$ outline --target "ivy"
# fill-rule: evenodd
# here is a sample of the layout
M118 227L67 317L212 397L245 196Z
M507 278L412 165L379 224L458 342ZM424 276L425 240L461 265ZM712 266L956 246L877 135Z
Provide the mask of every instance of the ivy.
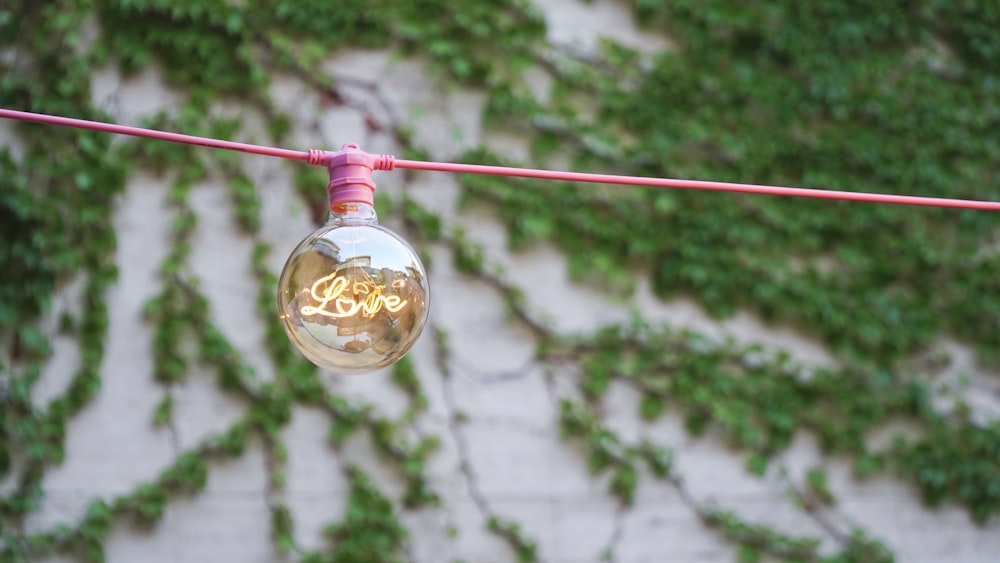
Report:
M387 563L406 561L403 550L409 534L397 519L392 502L382 494L367 475L356 467L351 467L348 473L351 481L351 486L345 518L342 522L329 526L324 533L334 546L328 554L307 556L306 561L341 563L360 561L383 561Z
M519 563L532 563L539 560L537 552L537 545L535 541L525 537L518 523L495 516L488 518L487 524L487 528L491 531L497 534L506 540L513 546L515 555Z
M203 0L16 0L0 9L0 106L110 121L91 96L91 76L102 67L158 74L184 98L166 111L141 118L144 126L230 139L245 138L244 118L262 117L275 144L291 135L292 118L267 95L272 76L291 76L331 105L358 105L340 90L340 80L314 70L341 46L375 47L427 58L437 80L486 92L486 127L529 135L532 165L569 162L574 169L981 199L1000 199L1000 146L995 142L999 11L987 2L886 5L873 12L852 5L633 0L638 23L670 36L680 49L650 55L605 39L593 57L547 42L545 21L526 0L491 0L457 8L447 2L211 2ZM0 562L60 556L101 562L108 536L121 519L154 528L173 500L202 493L215 464L259 445L266 451L272 540L278 549L308 561L407 560L409 533L398 517L403 510L436 510L445 502L426 473L441 438L418 431L430 409L417 364L404 357L389 376L409 402L398 419L328 388L317 369L297 354L273 313L275 274L268 267L272 247L262 238L260 189L235 155L210 155L194 147L147 141L113 144L108 135L18 123L16 147L0 147L0 398L0 476L15 484L0 499ZM434 246L447 246L459 273L486 282L536 340L536 362L576 374L576 391L559 397L559 427L624 507L634 505L642 478L659 479L684 492L671 452L649 436L630 443L607 427L603 402L613 385L630 385L640 396L636 416L648 423L677 414L693 436L721 436L757 475L768 474L799 432L813 434L825 454L852 462L858 478L884 474L912 484L928 505L963 505L977 523L988 522L1000 512L1000 426L974 419L965 407L944 414L933 407L935 382L914 372L913 359L948 334L975 348L984 365L1000 360L997 227L989 214L645 189L629 189L463 176L463 203L489 205L506 224L513 251L550 241L565 251L571 277L623 297L635 289L638 274L662 297L691 296L718 319L749 310L768 322L796 327L829 345L839 367L805 369L780 352L718 342L641 319L581 334L559 334L531 311L530 295L504 277L471 237L407 195L380 203L379 213L396 217L425 257ZM100 392L108 322L106 292L117 280L115 232L108 220L131 172L139 169L168 178L172 232L157 291L143 312L152 330L153 374L164 391L149 420L170 431L176 406L172 386L206 374L243 409L237 421L176 458L159 476L112 500L92 499L81 520L26 534L24 521L41 506L47 469L64 461L68 425ZM263 382L214 320L189 259L199 217L188 196L210 178L225 184L233 207L233 225L252 242L251 269L258 284L256 303L274 378ZM327 530L328 545L313 553L296 546L294 517L284 496L286 449L281 432L303 406L327 416L331 447L346 459L346 441L365 435L403 486L401 498L391 498L348 458L343 463L351 485L347 509ZM792 536L682 495L693 512L734 547L739 560L890 561L888 549L861 529L836 537L839 552L820 558L816 538ZM53 347L40 322L53 309L53 296L71 281L82 284L80 306L60 318L60 331L79 343L80 359L66 390L42 406L31 395ZM539 547L519 523L497 515L483 501L483 521L523 561L537 561ZM837 503L823 464L806 471L798 506L811 518ZM314 223L325 219L322 170L297 165L293 180ZM406 158L427 157L405 124L366 115L372 130L388 133ZM916 431L877 449L869 436L901 421ZM438 369L447 386L452 366L445 332L437 329ZM463 157L471 162L513 164L481 146ZM528 69L551 78L549 95L536 96Z
M816 551L819 545L819 539L793 537L777 533L768 527L745 522L733 513L709 507L701 509L701 516L706 525L718 529L723 535L742 546L739 552L739 558L741 562L761 561L764 553L783 560L808 560L815 559Z
M645 440L636 446L627 446L612 432L606 428L598 415L586 407L564 400L561 405L560 427L563 438L580 438L585 445L588 455L588 464L592 472L598 474L610 470L609 492L618 498L624 505L632 505L635 500L635 492L639 482L639 462L643 461L648 464L650 472L661 478L671 477L672 455L668 450L660 448Z
M991 165L1000 149L989 134L991 109L998 101L993 64L956 35L952 10L943 6L894 8L878 17L854 8L806 7L790 2L750 8L721 2L636 2L642 21L663 23L684 48L646 61L608 41L601 59L580 78L579 61L555 67L556 77L585 84L600 112L593 123L566 128L579 143L566 144L579 163L646 175L986 199L998 198L1000 181ZM996 230L988 214L645 189L609 190L463 176L471 200L491 202L510 227L511 243L518 248L541 238L553 239L571 255L571 270L580 280L589 274L618 287L617 273L643 268L661 296L693 295L719 318L743 309L810 331L849 357L885 364L927 348L941 332L952 332L978 347L984 360L996 360L996 292L985 291L984 280L996 278L996 259L972 259ZM570 112L569 97L555 97L549 106L526 109L535 124ZM615 151L602 151L586 141L596 136L614 139L621 129L630 142L614 141ZM472 162L495 162L497 157L478 150L465 157ZM989 22L996 11L983 5L973 8ZM622 66L631 69L627 80L620 74Z
M392 379L395 384L408 395L412 403L411 410L412 416L415 416L421 412L426 411L428 404L428 400L422 389L421 384L416 374L412 361L408 356L404 356L401 360L394 365L392 369Z
M768 358L761 348L712 345L697 335L642 325L610 326L587 338L574 338L547 351L547 358L563 363L570 358L584 371L580 383L582 395L598 406L611 381L622 381L642 392L638 416L648 416L666 411L669 405L683 413L690 433L701 434L710 428L720 431L732 447L749 452L747 468L760 476L769 470L770 458L789 447L796 428L815 433L825 453L856 455L859 477L886 470L911 479L931 506L947 501L963 503L977 521L984 521L1000 511L994 492L1000 489L1000 472L996 461L997 425L978 426L961 412L950 416L939 414L929 405L930 390L916 380L903 383L893 373L816 370L803 377L803 369L783 355ZM622 501L629 504L634 483L633 453L604 432L597 416L572 403L562 403L563 436L586 436L590 450L590 466L595 472L613 470L612 486ZM867 438L873 430L888 423L905 421L920 429L921 439L898 438L887 450L872 451ZM823 471L815 468L807 474L807 484L823 503L834 502Z

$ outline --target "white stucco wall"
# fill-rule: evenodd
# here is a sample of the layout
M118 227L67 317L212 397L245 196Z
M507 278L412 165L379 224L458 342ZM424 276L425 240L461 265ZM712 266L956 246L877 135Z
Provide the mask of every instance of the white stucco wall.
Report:
M534 343L529 334L508 321L500 296L487 286L454 272L444 250L439 248L432 272L432 323L450 332L457 371L449 382L437 373L432 340L426 333L412 353L430 401L430 413L418 421L419 430L443 436L442 449L432 457L430 471L445 508L404 513L415 561L513 561L508 548L486 530L469 488L474 486L498 513L518 521L539 544L543 560L558 563L596 561L609 546L619 562L733 561L736 553L702 525L670 485L643 479L635 506L623 511L605 491L606 481L590 476L581 453L559 438L557 394L570 375L556 374L556 390L546 387L539 367L530 364ZM170 178L134 175L112 218L118 233L120 280L110 293L110 333L99 396L69 426L66 461L46 474L42 507L28 522L34 531L79 520L88 501L124 493L153 478L182 451L237 419L244 407L221 392L210 375L196 373L175 388L175 421L171 428L154 428L151 414L162 393L152 378L151 331L141 316L142 307L160 288L157 270L167 251L172 215L165 201ZM585 331L641 310L647 318L701 331L709 336L785 347L807 365L833 362L822 345L742 313L724 323L713 322L692 301L658 301L641 281L631 303L609 299L598 291L570 284L564 256L546 245L511 255L500 223L483 210L459 214L454 205L459 191L453 176L421 173L409 187L414 196L466 230L487 249L489 261L504 264L514 281L530 276L535 288L528 300L566 331ZM279 557L272 546L267 506L265 457L258 442L236 461L213 465L205 492L170 505L161 524L149 531L117 527L107 546L111 562L272 561ZM961 508L924 509L911 489L890 479L853 482L848 464L826 460L832 487L840 500L829 516L839 525L858 524L889 545L902 562L987 562L1000 558L1000 522L977 528ZM676 450L678 467L690 493L787 532L827 537L817 524L792 506L777 473L757 479L744 472L742 458L711 438L688 438L679 419L670 415L651 427L635 417L638 396L620 385L609 394L607 413L615 428L630 438L646 432ZM256 283L249 269L251 242L237 232L228 195L221 184L208 180L190 198L199 220L191 262L221 328L264 380L273 376L255 309ZM486 139L478 120L483 95L436 86L420 62L360 50L336 55L325 67L334 74L377 80L395 113L415 125L418 144L431 148L433 158L446 159ZM321 546L323 525L339 518L348 486L327 443L328 418L300 407L284 433L289 449L286 497L296 519L296 540L304 549ZM362 114L350 108L326 108L298 83L277 81L273 89L274 99L296 117L295 148L335 148L354 140L371 152L395 152L387 136L367 133ZM601 32L639 47L662 48L668 44L636 30L621 5L608 1L540 0L553 41L590 50ZM287 163L262 157L245 157L263 198L263 235L274 247L269 266L279 271L288 252L313 228L302 202L294 195ZM126 81L108 69L94 83L95 100L127 124L176 102L152 72ZM377 403L387 413L401 413L405 397L381 373L362 377L325 376L331 389ZM55 354L35 392L40 405L64 389L79 355L72 340L55 336ZM799 479L822 459L812 439L802 435L783 457L790 476ZM366 439L351 440L343 453L372 471L390 491L399 492L398 479L377 461ZM71 283L57 300L49 319L53 330L62 310L74 308L79 289ZM464 477L455 431L467 445L474 483ZM398 194L401 175L379 172L379 189ZM504 137L496 145L515 154L525 152L527 143ZM978 391L973 398L995 414L996 395ZM467 424L448 425L456 408L469 415ZM952 346L954 362L972 363L962 349ZM459 527L455 539L444 534L448 525Z

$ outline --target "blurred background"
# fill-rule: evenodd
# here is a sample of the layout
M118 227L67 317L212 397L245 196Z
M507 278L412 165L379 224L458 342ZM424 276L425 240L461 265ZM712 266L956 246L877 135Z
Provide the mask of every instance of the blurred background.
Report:
M396 366L367 376L338 376L316 369L291 347L276 316L276 277L293 247L326 220L325 170L302 163L11 121L0 125L0 561L398 561L435 562L994 561L1000 551L1000 224L993 213L395 171L376 173L378 216L423 255L432 283L431 320L414 349ZM337 149L345 142L399 157L1000 201L1000 8L993 2L820 3L657 0L324 1L320 0L6 0L0 8L0 106L297 149Z

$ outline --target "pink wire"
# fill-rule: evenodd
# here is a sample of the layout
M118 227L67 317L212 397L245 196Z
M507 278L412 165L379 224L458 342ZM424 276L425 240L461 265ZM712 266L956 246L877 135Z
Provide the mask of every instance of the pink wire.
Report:
M597 183L690 189L866 202L986 210L1000 210L1000 202L842 191L721 182L556 171L508 167L406 160L396 160L385 154L377 168L390 170L394 167L418 170L505 176ZM325 164L326 152L317 150L299 151L278 148L99 122L4 109L0 108L0 117L38 123L59 125L189 144L303 161L313 164Z
M0 108L0 117L32 122L65 126L121 134L180 143L190 144L255 154L298 160L309 160L309 152L298 151L182 134L166 132L157 130L119 125L87 120L77 119L27 112L4 109Z
M1000 202L855 192L706 181L568 172L495 166L401 160L396 159L394 167L421 170L507 176L583 182L722 191L757 194L868 202L988 210L1000 210Z

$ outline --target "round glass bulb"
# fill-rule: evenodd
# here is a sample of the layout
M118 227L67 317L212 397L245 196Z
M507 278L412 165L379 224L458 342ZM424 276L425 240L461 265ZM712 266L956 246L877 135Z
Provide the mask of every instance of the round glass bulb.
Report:
M292 252L282 271L278 286L279 313L288 336L305 357L322 368L341 374L361 374L388 366L399 360L415 343L428 318L429 286L425 270L414 250L396 234L378 225L374 209L365 203L346 203L333 206L328 223L302 241Z

